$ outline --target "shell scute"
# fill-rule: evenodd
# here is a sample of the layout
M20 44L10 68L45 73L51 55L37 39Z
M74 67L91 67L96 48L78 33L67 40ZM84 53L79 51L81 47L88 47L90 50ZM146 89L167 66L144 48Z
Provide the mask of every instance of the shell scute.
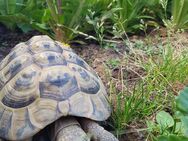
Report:
M36 101L35 104L35 106L30 106L32 107L28 108L29 116L31 124L38 129L42 129L43 128L50 123L57 119L62 115L58 114L57 109L57 101L55 101L51 99L45 99L41 98L41 99Z
M26 44L29 45L36 43L34 42L43 41L53 41L49 36L45 35L40 35L38 36L34 36L27 41Z
M65 51L67 52L63 52L63 56L66 58L67 62L76 64L86 69L88 68L88 65L84 62L86 61L84 61L74 53L69 51Z
M29 113L28 114L28 109L23 109L18 111L14 111L13 115L12 126L12 130L14 130L17 132L11 131L15 134L13 134L14 139L15 137L18 138L24 138L30 135L30 133L34 132L32 131L37 131L38 129L34 126L32 124L30 120Z
M16 100L11 98L12 94L13 95L10 91L9 94L7 94L4 98L3 96L2 102L3 104L9 107L14 108L21 108L29 105L35 101L35 97L34 96L30 97L26 100L21 99L16 101L14 101Z
M57 44L53 41L39 41L37 42L36 42L32 44L29 45L29 49L32 54L36 54L41 52L48 51L56 52L61 53L63 52L63 49Z
M37 72L35 71L31 71L33 72L24 73L18 78L17 79L14 86L14 90L19 91L23 91L28 89L32 87L33 83L33 79L37 76Z
M79 66L85 69L91 73L93 73L91 74L98 78L98 75L96 73L85 61L72 51L64 51L62 55L64 56L67 61L67 62L78 65Z
M16 44L15 48L12 49L10 53L6 56L0 64L0 70L1 70L8 65L8 62L9 64L12 60L21 55L23 55L23 53L26 53L28 51L27 46L25 43L21 43L17 45Z
M79 91L79 90L76 78L72 75L69 74L68 69L66 72L66 69L62 67L56 67L56 70L50 70L45 74L44 75L46 76L43 76L44 80L39 84L41 97L44 98L49 98L53 99L57 101L61 101L66 100L73 95ZM55 71L58 70L59 68L59 71Z
M36 64L41 67L44 68L42 67L47 67L61 65L67 65L67 63L65 59L60 53L52 52L43 52L39 54L36 54L33 56L35 64Z
M100 85L97 80L93 75L83 68L79 66L74 64L70 64L71 68L73 68L75 76L79 83L78 85L79 85L81 91L87 94L97 94L100 89Z
M32 64L33 61L31 56L27 54L25 54L21 56L16 58L10 62L7 66L0 71L1 84L2 83L4 85L18 73L24 68L25 68Z
M5 85L1 91L0 91L2 99L2 103L7 106L13 108L20 108L25 107L29 105L35 101L39 96L38 83L38 79L41 73L40 72L36 66L32 65L23 70L14 77L9 83L10 84Z
M69 114L74 115L78 115L76 116L82 117L84 115L87 117L91 117L92 115L93 110L91 102L89 95L85 95L81 92L76 95L73 95L70 100L69 102L70 104L69 110ZM85 107L83 108L80 107Z
M12 115L13 113L9 111L5 110L3 110L3 113L0 120L0 137L8 137L9 135L12 136L9 134L9 130L11 129L12 118Z

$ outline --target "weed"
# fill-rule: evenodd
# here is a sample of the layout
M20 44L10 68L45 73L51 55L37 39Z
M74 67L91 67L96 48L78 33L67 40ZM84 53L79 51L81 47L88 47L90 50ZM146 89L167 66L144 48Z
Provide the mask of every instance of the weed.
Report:
M188 139L188 133L187 135L188 128L187 124L188 120L187 115L188 111L186 108L188 104L188 88L186 87L185 89L181 91L179 96L177 96L176 101L176 107L172 116L167 112L163 111L158 112L156 115L156 123L152 121L147 121L148 130L150 138L153 140L164 141L162 140L171 141L175 141L180 140L180 141ZM157 136L159 137L156 137Z
M83 14L86 12L86 8L88 5L87 1L86 0L82 0L70 1L65 0L61 1L57 0L58 1L52 0L54 1L48 0L46 0L48 5L48 8L50 12L50 15L46 15L47 19L47 22L51 28L55 35L52 35L58 40L62 41L67 42L75 37L74 30L78 30L78 28L79 28L83 18Z
M188 5L188 1L186 0L171 0L173 1L165 0L160 0L159 2L163 8L164 14L161 14L161 17L164 24L169 30L173 32L178 30L187 29L188 29L188 11L187 7ZM169 13L171 14L168 14Z
M175 29L188 29L188 8L187 10L188 4L188 0L173 0L172 7L172 22L174 26Z
M110 69L111 67L112 69L118 67L120 64L120 59L116 58L117 59L111 59L106 62Z
M103 11L99 16L97 12L93 11L90 9L87 11L89 12L87 16L86 14L86 19L87 23L91 25L95 32L96 36L97 37L92 37L97 41L98 41L101 47L105 47L107 45L105 44L116 42L111 40L108 40L107 38L107 34L111 32L110 29L111 31L112 26L109 24L111 24L110 19L113 15L114 12L118 10L118 8L114 8L108 7L107 10Z
M47 32L46 33L47 28L46 28L45 24L41 24L41 20L44 15L45 10L41 8L43 5L44 1L40 0L36 1L37 0L25 0L27 1L19 0L0 0L0 22L1 22L7 26L9 28L13 30L17 27L19 27L23 32L27 32L33 29L33 28L38 30L46 34L50 34Z
M114 5L116 8L120 8L119 10L115 12L113 18L115 25L117 25L118 30L124 31L126 32L130 32L140 30L142 28L140 20L144 18L152 18L148 16L143 14L143 11L146 5L147 5L147 1L145 0L115 0Z
M115 101L115 103L113 103L114 109L114 110L111 117L112 123L116 133L118 137L119 136L124 133L125 133L124 130L127 125L131 122L132 122L137 119L142 117L142 113L143 110L144 113L146 109L145 108L147 107L144 107L143 103L146 101L144 95L142 94L144 94L142 90L136 90L136 87L131 93L127 92L121 92L117 94ZM141 108L142 110L141 112Z

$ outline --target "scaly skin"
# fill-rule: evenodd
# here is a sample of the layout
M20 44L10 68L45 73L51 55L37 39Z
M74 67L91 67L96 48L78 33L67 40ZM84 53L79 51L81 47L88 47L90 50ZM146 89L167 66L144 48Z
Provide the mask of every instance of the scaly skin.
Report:
M118 141L118 139L111 133L106 130L97 123L89 119L84 118L80 120L80 123L85 132L86 132L92 135L92 141Z
M67 117L69 118L62 118L56 121L53 127L52 126L51 141L90 141L90 139L80 126L80 125L76 119L72 117Z
M105 130L105 129L95 122L91 120L84 118L78 118L79 120L79 122L74 118L72 117L66 117L60 119L55 122L54 127L52 127L52 132L51 134L52 136L51 140L54 141L91 141L89 140L96 141L118 141L118 139L111 133ZM91 135L90 137L87 135ZM89 138L92 137L91 139ZM78 123L80 122L80 124ZM81 126L79 125L81 124Z

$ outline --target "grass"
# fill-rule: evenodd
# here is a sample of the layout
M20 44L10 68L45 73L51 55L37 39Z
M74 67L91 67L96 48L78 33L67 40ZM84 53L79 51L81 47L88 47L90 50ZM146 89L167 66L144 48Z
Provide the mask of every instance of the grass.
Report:
M188 4L188 0L173 0L172 5L172 24L173 24L175 29L188 29L188 10L187 8Z
M114 111L113 111L111 119L113 124L114 124L113 126L115 130L115 132L118 137L125 133L124 129L127 126L132 122L143 119L144 116L151 112L150 110L152 110L152 105L147 105L149 104L147 99L144 95L142 84L138 84L137 86L136 84L132 92L125 92L121 93L121 92L118 93L114 103L113 102L114 107Z
M181 52L176 52L176 48L171 43L171 39L167 37L167 43L161 46L161 49L158 49L158 55L152 54L152 48L149 55L147 51L143 49L148 48L142 44L141 44L139 48L137 43L133 43L133 48L130 54L124 56L125 60L118 64L120 68L119 80L118 80L121 84L121 90L117 89L112 77L110 82L110 95L114 111L113 111L111 119L112 125L115 131L117 136L121 136L121 135L126 133L125 130L132 123L141 123L146 125L146 121L154 117L157 112L161 110L169 110L172 114L175 104L175 95L177 95L180 89L177 89L177 84L184 84L188 78L188 58L187 49ZM137 79L133 80L130 80L128 70L137 75ZM141 72L135 72L134 67L141 68L137 70L144 70ZM111 63L111 66L114 66L114 61L108 61L107 64ZM117 68L117 64L115 61L115 65ZM154 49L152 45L149 46ZM147 129L139 129L142 130L148 130Z
M140 20L150 16L144 15L143 16L143 11L145 6L147 5L147 1L145 0L116 0L115 4L113 5L117 8L121 8L115 13L114 18L114 22L118 29L123 31L130 32L135 31L141 29L141 24Z

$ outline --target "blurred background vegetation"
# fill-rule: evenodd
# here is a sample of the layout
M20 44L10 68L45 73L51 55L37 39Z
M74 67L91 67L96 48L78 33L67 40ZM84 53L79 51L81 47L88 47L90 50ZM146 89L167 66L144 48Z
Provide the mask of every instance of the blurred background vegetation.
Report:
M61 41L68 42L72 41L76 39L76 37L81 36L87 39L93 39L97 41L101 46L107 41L112 40L112 38L121 38L127 34L135 34L147 32L153 29L161 27L167 27L171 31L183 30L188 29L188 0L149 0L151 1L143 0L0 0L0 22L12 30L18 28L25 32L35 29L56 39Z

